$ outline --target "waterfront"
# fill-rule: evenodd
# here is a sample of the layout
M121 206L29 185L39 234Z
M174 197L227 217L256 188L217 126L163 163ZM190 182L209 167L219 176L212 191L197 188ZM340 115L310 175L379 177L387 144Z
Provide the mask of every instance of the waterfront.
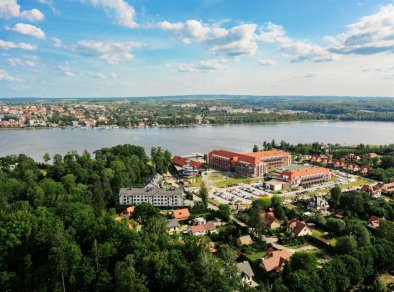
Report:
M145 147L149 154L151 146L160 146L176 154L187 154L193 152L206 152L212 149L223 148L235 151L251 151L254 144L261 145L264 140L269 141L275 139L278 143L282 140L292 143L320 142L329 143L338 143L346 145L353 145L361 143L368 144L387 144L394 143L394 122L302 122L267 124L250 124L215 126L205 126L186 128L157 128L100 130L96 129L60 129L8 130L0 131L0 156L23 153L40 161L45 151L52 155L57 153L62 155L71 149L81 152L85 149L91 152L100 148L123 144L133 144Z

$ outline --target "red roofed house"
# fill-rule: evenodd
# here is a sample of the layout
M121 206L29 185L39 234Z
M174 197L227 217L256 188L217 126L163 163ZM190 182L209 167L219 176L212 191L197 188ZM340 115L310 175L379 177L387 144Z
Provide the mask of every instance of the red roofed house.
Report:
M129 217L131 217L134 212L135 207L133 206L129 206L131 207L127 207L122 213L122 215Z
M279 250L271 248L270 247L267 251L267 256L264 257L261 262L260 265L262 267L268 272L279 272L282 268L284 264L290 257L290 256L289 252L285 249Z
M385 184L383 184L382 189L381 187L382 192L387 194L394 193L394 180L392 180L392 182Z
M190 217L190 213L188 209L186 208L183 209L173 210L172 214L172 218L178 221L184 221L189 219Z
M190 229L190 233L191 231L193 235L197 236L201 235L205 235L209 232L214 232L216 231L216 227L213 222L208 222L208 223L197 225L191 226Z
M380 184L370 185L364 184L361 188L361 190L369 194L374 197L379 197L381 194L382 185Z
M238 153L222 150L214 150L208 153L207 162L213 167L227 171L234 171L239 174L249 177L262 177L267 172L276 168L289 166L291 163L291 155L285 151L273 149L275 150L262 151L247 153Z
M312 233L311 229L309 227L304 221L300 221L296 219L292 219L289 223L288 226L293 236L298 237L309 235L313 234Z
M370 168L370 167L365 165L360 167L360 172L363 174L367 174L369 172Z
M293 185L307 185L325 182L331 179L331 173L329 169L321 167L309 167L307 168L281 171L280 178L291 183Z
M370 217L367 223L367 226L375 229L378 228L379 228L379 226L381 218L378 217L373 215L373 216Z
M273 212L261 212L260 216L265 223L267 227L271 229L275 229L279 227L280 227L280 223L278 219L275 217Z

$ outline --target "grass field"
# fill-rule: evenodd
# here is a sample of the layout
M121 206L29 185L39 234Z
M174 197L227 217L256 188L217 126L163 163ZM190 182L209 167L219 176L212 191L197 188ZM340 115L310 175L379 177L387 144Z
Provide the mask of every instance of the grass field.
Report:
M203 180L202 180L201 176L197 176L197 177L190 178L189 181L189 186L192 187L199 187L203 184Z
M354 182L353 182L346 184L341 185L341 188L344 189L352 187L355 187L362 186L362 185L370 183L370 181L365 179L359 178Z
M262 179L257 179L241 177L233 177L215 183L214 186L220 188L226 187L230 184L237 184L242 183L249 184L257 182Z
M211 173L208 175L208 179L211 180L222 180L224 179L224 175L220 173Z
M258 252L248 253L244 255L248 258L249 261L253 262L258 260L264 257L265 255L266 257L266 252L264 251L260 251L262 252Z

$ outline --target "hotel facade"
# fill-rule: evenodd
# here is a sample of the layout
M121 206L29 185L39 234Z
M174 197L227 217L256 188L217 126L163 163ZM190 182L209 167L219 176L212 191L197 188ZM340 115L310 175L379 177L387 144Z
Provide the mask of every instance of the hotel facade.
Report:
M290 166L291 162L291 156L288 152L274 149L276 150L261 151L249 153L239 153L222 150L214 150L208 153L207 158L207 163L212 167L226 171L234 171L241 175L249 177L263 177L267 172L277 168Z
M119 194L119 203L122 205L138 205L142 203L148 203L154 206L159 207L180 207L184 205L184 195L183 188L175 188L171 189L165 188L155 188L151 189L141 188L121 188Z
M320 183L327 181L331 179L331 173L329 169L322 167L311 167L307 168L294 170L288 170L282 171L279 178L285 181L291 183L292 186L307 185L315 184Z

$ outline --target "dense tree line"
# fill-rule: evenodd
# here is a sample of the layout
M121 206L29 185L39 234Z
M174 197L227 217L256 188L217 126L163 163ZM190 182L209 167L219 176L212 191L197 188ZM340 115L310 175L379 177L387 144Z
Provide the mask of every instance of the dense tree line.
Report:
M152 149L152 157L148 157L142 147L123 145L96 151L94 159L87 151L82 154L71 152L64 156L56 155L52 158L52 163L37 163L26 155L11 156L0 158L0 286L2 291L223 291L230 291L242 289L234 264L233 253L224 249L220 256L213 256L204 240L184 236L182 241L175 235L168 235L166 228L167 221L160 215L159 210L150 205L144 204L137 207L134 214L133 221L142 223L142 230L130 229L127 220L118 222L113 219L116 212L118 191L120 187L140 186L155 172L167 172L169 165L170 153L159 148Z

